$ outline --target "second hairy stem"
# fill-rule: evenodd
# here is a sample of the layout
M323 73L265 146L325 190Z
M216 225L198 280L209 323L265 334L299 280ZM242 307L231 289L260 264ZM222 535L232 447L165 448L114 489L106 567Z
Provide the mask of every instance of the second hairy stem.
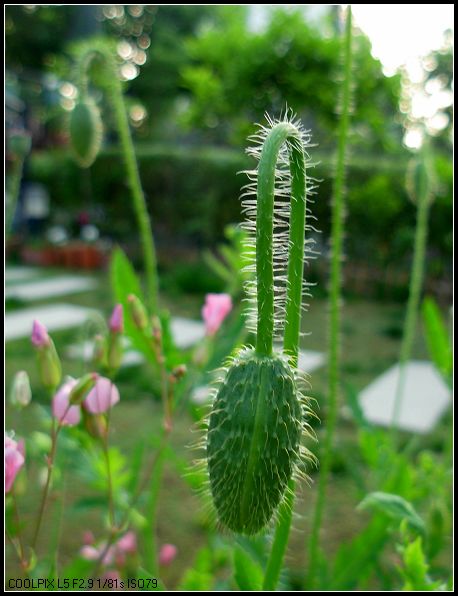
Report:
M299 132L295 126L287 121L274 126L265 141L258 169L256 261L258 318L256 350L258 354L270 356L273 348L274 322L274 282L273 239L275 188L275 170L280 149L284 143L288 141L290 175L291 179L291 198L287 295L284 340L284 352L290 356L292 366L297 366L299 344L304 260L304 247L306 200L306 180L305 157ZM263 590L275 590L278 580L289 536L294 498L295 483L292 478L288 485L288 492L280 508L278 521L263 583Z

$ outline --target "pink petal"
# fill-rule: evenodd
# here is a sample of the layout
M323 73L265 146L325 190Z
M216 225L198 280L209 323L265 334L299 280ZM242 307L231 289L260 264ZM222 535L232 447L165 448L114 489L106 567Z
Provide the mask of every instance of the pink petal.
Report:
M136 552L137 546L136 536L133 531L129 531L121 538L120 538L116 544L117 549L122 552L127 553L132 553Z
M5 492L8 493L11 489L18 473L24 464L25 458L23 454L20 450L17 442L5 435Z
M178 551L176 546L171 544L164 544L160 550L159 557L159 563L162 565L169 565L174 560L176 556Z
M226 317L232 309L232 300L229 294L207 294L205 304L202 310L202 316L205 322L207 335L214 335L218 330Z
M88 394L83 402L86 409L93 414L101 414L106 412L118 402L120 398L118 389L117 388L110 379L103 377L99 377L94 387Z
M69 407L69 400L70 394L73 388L77 383L77 380L71 379L64 384L55 395L52 402L52 411L53 415L61 424L71 426L77 425L80 421L81 417L80 406L74 405Z

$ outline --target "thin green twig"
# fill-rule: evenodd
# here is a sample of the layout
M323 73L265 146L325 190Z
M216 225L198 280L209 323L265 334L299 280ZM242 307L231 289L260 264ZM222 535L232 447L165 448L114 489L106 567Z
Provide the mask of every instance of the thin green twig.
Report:
M338 408L338 397L340 378L341 275L341 268L343 237L344 189L346 152L350 117L351 88L352 50L352 17L350 5L347 9L344 43L344 73L342 103L342 112L340 122L336 174L334 186L332 212L330 292L329 346L328 391L328 408L326 421L327 425L323 449L323 454L318 484L318 492L309 544L309 561L308 588L312 590L315 586L315 581L319 560L319 540L326 495L326 491L332 456L332 451Z

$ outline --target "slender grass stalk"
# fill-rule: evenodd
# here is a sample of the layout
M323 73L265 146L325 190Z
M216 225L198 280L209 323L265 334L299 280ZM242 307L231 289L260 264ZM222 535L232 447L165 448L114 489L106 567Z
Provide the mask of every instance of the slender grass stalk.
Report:
M350 5L347 9L344 39L344 76L342 94L342 111L340 120L336 174L334 186L332 212L330 293L329 344L328 405L326 434L323 449L323 454L318 484L318 492L309 544L309 562L308 589L314 588L319 556L319 540L326 495L326 490L332 456L332 451L338 408L338 399L340 371L341 281L341 265L343 241L344 187L346 151L350 116L351 91L352 47L352 15Z
M90 48L80 57L78 66L81 90L83 94L87 93L88 85L88 75L93 59L101 56L106 69L104 84L114 111L116 125L126 169L127 177L140 234L146 275L148 307L152 313L156 313L158 306L158 289L157 260L150 220L142 187L133 143L122 88L122 84L119 78L117 65L109 47L102 43L98 45L96 50Z
M396 390L391 427L392 435L395 440L397 425L401 411L405 382L405 365L411 356L415 333L416 323L419 309L424 273L424 266L428 229L428 220L432 194L432 177L429 152L426 143L418 160L410 165L418 168L419 172L412 172L409 191L417 204L417 214L414 243L414 249L409 287L409 293L399 359L400 370Z

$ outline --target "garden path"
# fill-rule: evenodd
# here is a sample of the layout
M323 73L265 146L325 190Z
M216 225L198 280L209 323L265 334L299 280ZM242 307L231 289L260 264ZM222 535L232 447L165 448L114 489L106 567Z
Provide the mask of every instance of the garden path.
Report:
M86 277L71 275L66 275L53 278L28 281L6 286L6 299L17 299L27 302L32 302L36 300L54 298L52 297L64 296L93 289L97 286L96 280L90 277Z
M39 268L21 267L7 267L5 275L7 299L17 299L27 302L43 299L52 299L94 289L99 285L94 278L75 275L61 275L43 279L33 279L43 272ZM38 319L51 331L66 329L82 325L96 310L73 304L54 303L18 309L7 313L5 319L6 341L30 336L33 320ZM180 317L172 317L171 328L177 348L188 349L205 337L205 327L203 322ZM299 368L309 373L325 364L325 355L319 352L301 350L299 356ZM67 353L70 358L90 360L93 350L93 344L89 340L67 347ZM142 355L131 348L126 338L123 366L137 365L143 361Z

